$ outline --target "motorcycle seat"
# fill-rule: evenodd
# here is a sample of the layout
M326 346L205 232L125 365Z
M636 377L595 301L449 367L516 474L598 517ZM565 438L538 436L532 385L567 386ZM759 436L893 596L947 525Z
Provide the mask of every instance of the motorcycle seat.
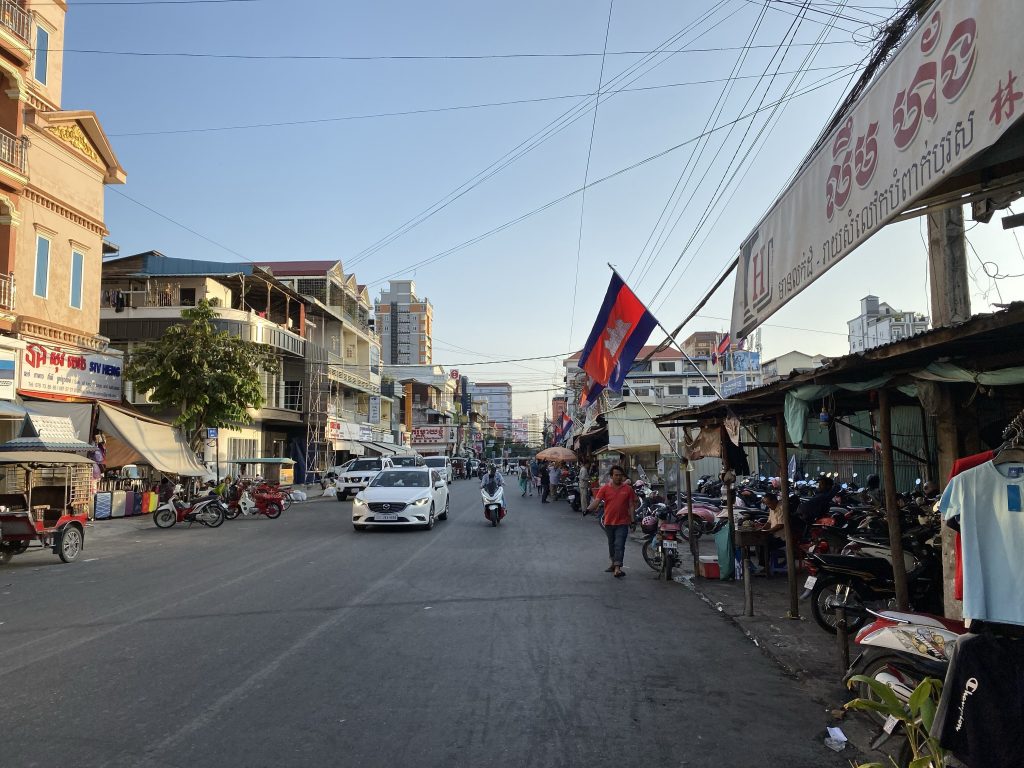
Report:
M867 572L879 578L889 580L893 578L891 564L883 558L869 557L864 557L849 555L816 554L811 557L830 570Z

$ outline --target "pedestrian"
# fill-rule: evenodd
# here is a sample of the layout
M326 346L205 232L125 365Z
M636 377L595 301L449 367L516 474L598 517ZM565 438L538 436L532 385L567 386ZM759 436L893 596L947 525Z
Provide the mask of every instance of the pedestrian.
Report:
M540 481L540 463L535 457L530 463L530 471L532 482L538 496L540 495L541 484Z
M579 499L581 507L585 508L589 505L590 497L590 484L588 468L586 464L581 462L579 466L578 482L579 494Z
M548 472L549 476L549 492L557 495L557 489L561 482L562 476L561 469L556 462L552 462L549 466Z
M625 482L626 476L625 470L619 465L613 465L610 471L610 482L600 487L588 507L588 511L596 511L602 501L605 505L604 522L611 564L606 570L618 578L625 576L623 565L625 546L636 503L636 495L630 485Z
M167 476L163 476L158 487L158 501L162 504L170 501L174 494L174 485Z
M548 470L547 462L546 461L539 464L539 474L541 485L541 503L550 503L548 499L551 490L550 481L550 474Z
M522 496L526 497L528 490L532 496L532 485L529 470L525 463L521 463L517 469L519 478L519 482Z

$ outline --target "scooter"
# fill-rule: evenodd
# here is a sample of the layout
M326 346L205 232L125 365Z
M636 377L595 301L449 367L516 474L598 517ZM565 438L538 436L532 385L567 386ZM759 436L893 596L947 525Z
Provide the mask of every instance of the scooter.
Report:
M232 493L232 500L228 503L226 517L233 520L240 515L251 516L262 514L271 519L280 518L284 505L284 495L272 487L265 485L256 486L251 492L246 486Z
M492 482L484 485L481 489L484 517L491 522L492 527L498 526L506 513L503 491L503 486L497 484Z
M221 499L215 496L199 497L186 502L175 496L157 507L153 514L154 524L159 528L167 529L173 526L177 523L186 522L190 524L196 522L211 528L216 528L224 522L226 509Z

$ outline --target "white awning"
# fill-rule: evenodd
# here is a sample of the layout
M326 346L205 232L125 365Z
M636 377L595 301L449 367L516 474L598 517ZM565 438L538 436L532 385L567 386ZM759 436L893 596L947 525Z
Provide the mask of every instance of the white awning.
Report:
M131 413L106 403L98 403L97 429L105 435L106 465L116 467L138 463L148 464L162 473L182 476L205 477L212 474L197 458L179 430L166 423Z

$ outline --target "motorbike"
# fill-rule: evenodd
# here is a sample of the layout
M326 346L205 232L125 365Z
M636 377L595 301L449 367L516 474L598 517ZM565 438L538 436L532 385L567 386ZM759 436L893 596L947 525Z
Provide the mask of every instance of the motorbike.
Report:
M492 527L498 526L506 513L506 509L504 501L503 486L492 483L487 483L481 489L481 493L483 504L483 509L484 517L491 523Z
M170 500L159 505L153 514L154 524L159 528L167 529L181 522L193 523L197 522L208 527L215 528L221 525L224 521L227 510L222 500L216 496L199 497L186 502L174 495Z
M226 515L227 519L236 519L239 515L252 516L261 514L271 519L276 519L280 516L284 508L284 495L278 490L262 483L251 490L247 487L234 488L230 495Z
M667 581L672 580L672 572L679 563L678 544L683 526L680 522L684 519L663 504L658 504L641 522L641 528L648 536L642 547L642 555L645 561L653 570L657 571L659 580L663 578Z

